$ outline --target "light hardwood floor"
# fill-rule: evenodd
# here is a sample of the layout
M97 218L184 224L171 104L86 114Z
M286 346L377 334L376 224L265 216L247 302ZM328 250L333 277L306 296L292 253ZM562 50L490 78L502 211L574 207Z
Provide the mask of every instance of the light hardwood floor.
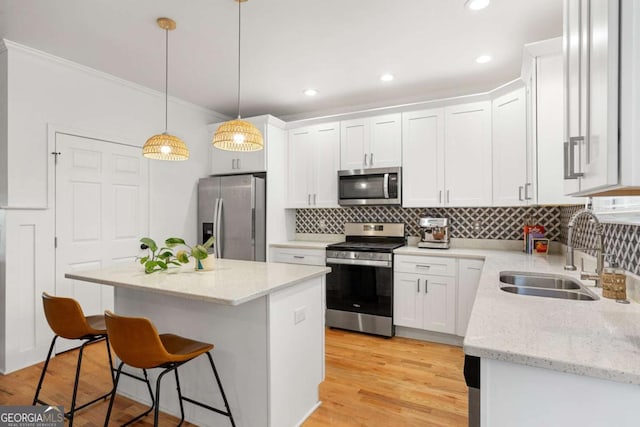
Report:
M348 426L467 426L467 391L462 372L464 356L461 348L395 337L388 339L344 331L327 329L326 334L326 378L320 389L322 404L305 423L303 427ZM41 393L42 399L68 406L72 388L77 352L72 350L53 359ZM82 379L78 399L82 402L110 387L104 343L87 346L83 363ZM0 376L0 405L30 405L42 367L38 364L6 376ZM108 402L102 402L78 413L74 422L77 426L103 426ZM142 405L119 396L113 410L112 425L120 424L143 409ZM175 425L178 419L162 413L161 425ZM148 416L136 426L152 426L153 416Z
M337 330L326 330L326 378L320 388L321 406L305 423L303 427L343 426L467 426L467 390L462 371L464 360L462 348L396 337L390 339Z

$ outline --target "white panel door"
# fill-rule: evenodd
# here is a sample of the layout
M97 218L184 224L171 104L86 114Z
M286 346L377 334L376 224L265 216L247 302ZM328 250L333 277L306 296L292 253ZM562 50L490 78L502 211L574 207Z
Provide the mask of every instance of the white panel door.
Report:
M513 206L526 205L533 194L533 189L527 178L527 161L526 107L526 95L525 88L521 88L493 100L492 105L493 194L493 206Z
M313 142L314 154L313 158L314 166L314 176L313 195L312 200L314 207L338 207L338 184L337 173L340 166L340 133L339 122L334 122L317 126L313 134Z
M311 207L311 201L312 159L313 155L312 136L312 128L301 128L289 131L288 152L288 163L287 208L300 208Z
M424 329L432 331L451 334L455 333L456 319L456 277L422 276L424 284L422 291L424 294L424 308L423 321Z
M148 161L141 156L140 148L116 143L65 134L56 133L56 150L57 154L55 198L57 247L56 252L56 295L69 296L78 300L86 314L99 314L108 309L113 309L113 288L64 278L65 273L86 269L107 267L117 263L132 263L139 254L139 239L148 233Z
M421 291L424 289L424 276L407 273L394 273L394 299L393 320L395 325L422 329L423 325L423 299Z
M403 207L426 207L443 206L444 202L444 113L442 109L432 109L402 114L403 126L402 133L403 137L402 148L403 168L402 172L403 176Z
M367 168L369 163L369 133L370 129L368 119L355 119L341 122L341 140L340 144L341 148L340 170L345 170L360 169Z
M618 184L618 81L619 1L589 1L588 57L589 62L587 110L588 118L588 136L586 143L584 160L585 164L584 174L581 185L581 191L589 190Z
M400 167L402 163L402 138L401 113L372 117L370 120L370 128L369 167L373 168L396 167Z
M445 108L445 181L446 193L445 202L449 206L490 206L492 202L492 166L491 133L491 101L480 102L449 107Z

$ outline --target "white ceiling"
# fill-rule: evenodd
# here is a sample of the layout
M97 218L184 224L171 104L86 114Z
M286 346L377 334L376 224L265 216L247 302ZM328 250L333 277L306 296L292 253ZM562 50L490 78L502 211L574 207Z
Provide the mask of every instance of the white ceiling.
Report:
M242 4L242 116L250 116L268 113L285 118L298 118L317 114L419 101L465 94L492 89L519 76L523 44L562 35L562 0L493 0L487 9L476 11L465 9L463 0L252 0ZM0 0L0 37L38 49L158 90L164 91L164 32L156 26L156 17L167 16L177 21L177 29L169 34L169 94L230 116L236 115L237 17L238 3L230 0ZM493 62L481 65L473 60L482 53L492 55ZM379 74L392 72L397 79L389 83L379 82ZM309 87L317 88L320 94L313 98L304 96L302 90Z

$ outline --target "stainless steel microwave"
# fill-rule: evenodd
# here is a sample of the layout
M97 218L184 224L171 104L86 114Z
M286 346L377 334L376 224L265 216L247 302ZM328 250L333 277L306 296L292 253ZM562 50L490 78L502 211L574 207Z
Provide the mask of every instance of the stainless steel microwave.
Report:
M380 205L401 205L401 167L394 168L377 168L353 170L344 170L338 172L338 202L340 206Z

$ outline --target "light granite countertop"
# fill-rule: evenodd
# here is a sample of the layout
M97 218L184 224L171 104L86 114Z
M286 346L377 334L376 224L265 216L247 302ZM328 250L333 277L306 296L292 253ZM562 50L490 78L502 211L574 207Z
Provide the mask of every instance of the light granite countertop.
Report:
M327 274L331 268L316 266L257 262L222 259L216 259L214 269L210 271L195 271L193 264L172 268L166 271L145 274L141 265L134 263L127 265L118 265L102 269L72 272L65 274L66 278L119 287L123 287L228 305L238 305L258 298L273 292Z
M640 303L621 304L602 297L601 289L593 287L593 281L582 281L583 285L600 297L598 301L580 301L517 295L501 291L499 287L499 272L507 270L556 273L579 279L579 272L564 271L565 257L560 255L529 255L515 251L471 249L454 249L445 250L404 247L396 250L395 254L474 258L485 260L473 308L464 342L465 354L620 382L640 385Z

